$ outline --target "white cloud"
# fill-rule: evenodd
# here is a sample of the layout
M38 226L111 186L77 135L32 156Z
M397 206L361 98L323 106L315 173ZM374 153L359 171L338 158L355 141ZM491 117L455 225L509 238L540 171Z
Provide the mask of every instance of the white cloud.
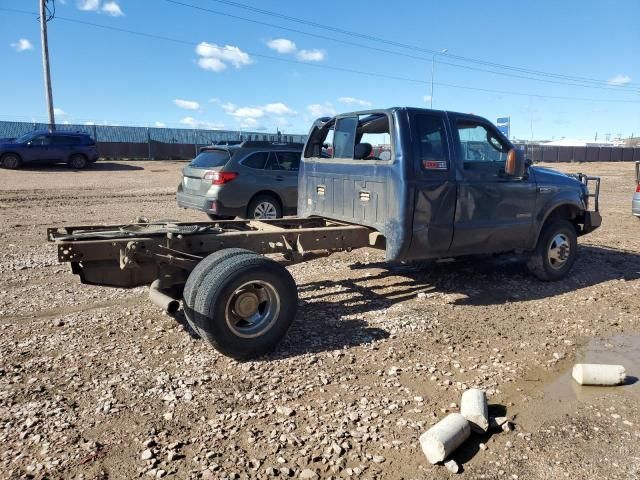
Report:
M22 38L15 42L10 44L10 46L16 50L18 52L22 52L27 50L31 50L34 48L31 42L27 39Z
M117 17L119 16L123 16L124 14L121 9L120 5L115 1L109 1L105 3L104 3L101 9L102 11L103 12L111 16Z
M226 45L223 47L207 42L202 42L197 45L196 50L197 55L199 55L198 64L202 69L218 72L224 70L227 66L227 62L237 68L251 64L252 60L248 54L236 46Z
M77 5L78 9L84 11L98 11L100 6L100 0L78 0Z
M290 115L288 116L293 116L297 115L297 112L286 105L280 102L271 103L264 106L264 110L268 113L281 116Z
M431 101L431 96L429 95L427 95L423 97L423 101L426 103L430 103Z
M243 128L250 129L256 131L262 131L267 130L266 127L261 124L254 118L246 118L240 123L240 127Z
M209 129L218 130L224 128L224 124L217 122L210 122L206 121L198 120L192 117L185 117L178 122L181 124L186 125L192 128L205 129Z
M67 114L66 113L63 109L59 108L54 108L54 114L59 116L63 116Z
M326 103L322 104L312 104L307 107L307 109L311 115L317 118L319 117L332 116L336 115L336 112L333 107L331 103Z
M181 99L176 99L172 102L180 108L190 110L197 110L200 108L200 104L196 101L185 100Z
M216 58L204 57L198 58L198 64L202 69L217 72L221 71L227 68L227 65L220 60Z
M283 38L278 38L267 41L267 46L281 54L286 54L295 52L297 48L295 43L293 41Z
M314 49L307 50L303 49L297 53L297 59L304 61L323 61L326 57L326 53L324 50Z
M162 122L158 121L155 122L155 127L159 128L163 128L166 127L166 124Z
M607 80L607 84L614 86L622 86L627 84L631 82L631 77L627 75L619 74Z
M349 105L359 105L365 107L369 107L373 104L369 101L352 97L341 97L337 100L340 102Z
M238 108L231 113L234 116L238 118L259 118L264 116L264 112L261 108L249 107L242 107Z
M226 111L230 113L236 110L237 108L238 107L234 104L230 102L227 102L221 105L221 107Z

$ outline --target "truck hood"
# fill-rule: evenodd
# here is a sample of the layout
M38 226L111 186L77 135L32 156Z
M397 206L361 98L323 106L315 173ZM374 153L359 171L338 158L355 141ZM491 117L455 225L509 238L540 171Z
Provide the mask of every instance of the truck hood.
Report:
M556 170L544 167L530 167L534 172L536 183L541 184L570 186L582 190L582 183L576 179Z

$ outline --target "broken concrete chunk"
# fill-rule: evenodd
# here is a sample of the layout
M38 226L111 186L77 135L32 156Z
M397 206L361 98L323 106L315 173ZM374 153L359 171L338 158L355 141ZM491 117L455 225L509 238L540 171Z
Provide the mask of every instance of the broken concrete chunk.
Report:
M468 421L472 430L477 433L484 433L488 430L489 424L488 407L485 392L479 389L468 389L462 394L461 401L460 412Z
M452 413L425 432L420 437L420 443L423 451L429 462L433 464L441 462L447 457L470 436L471 430L469 423L465 417L460 414Z
M489 421L489 425L490 429L494 431L500 431L504 424L508 422L508 418L505 416L501 416L499 417L490 417Z
M582 385L600 385L604 386L611 385L619 385L625 382L626 374L624 366L620 365L592 364L576 364L573 368L572 375L573 379L578 383Z
M454 473L459 473L460 469L460 468L459 464L453 459L446 462L445 461L445 466L449 472Z

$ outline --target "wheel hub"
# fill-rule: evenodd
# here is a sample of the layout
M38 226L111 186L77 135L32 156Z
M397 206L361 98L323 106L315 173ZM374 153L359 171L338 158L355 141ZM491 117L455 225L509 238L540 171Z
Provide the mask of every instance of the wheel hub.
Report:
M559 233L553 237L550 243L548 251L548 256L549 262L552 268L559 269L563 267L569 258L571 248L569 240L565 234Z
M244 318L248 318L254 315L258 312L259 304L259 300L258 296L254 293L250 292L241 292L236 298L234 306L234 310L240 317Z
M245 338L253 338L262 335L272 327L280 314L280 297L274 286L263 280L254 280L238 287L228 299L225 309L225 314L227 326L235 335Z

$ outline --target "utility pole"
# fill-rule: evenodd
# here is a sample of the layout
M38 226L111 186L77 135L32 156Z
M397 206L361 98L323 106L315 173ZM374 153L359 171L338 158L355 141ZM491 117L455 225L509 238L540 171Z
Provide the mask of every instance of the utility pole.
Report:
M48 0L39 0L39 7L41 31L41 40L43 63L43 68L45 88L45 94L47 106L50 131L55 131L55 121L53 103L51 82L48 47L47 27L47 23L52 17L49 12L46 5Z
M430 100L430 109L434 108L433 107L433 101L434 85L435 63L435 59L436 55L435 52L432 56L432 60L431 79ZM440 51L441 54L445 54L449 51L446 48Z

